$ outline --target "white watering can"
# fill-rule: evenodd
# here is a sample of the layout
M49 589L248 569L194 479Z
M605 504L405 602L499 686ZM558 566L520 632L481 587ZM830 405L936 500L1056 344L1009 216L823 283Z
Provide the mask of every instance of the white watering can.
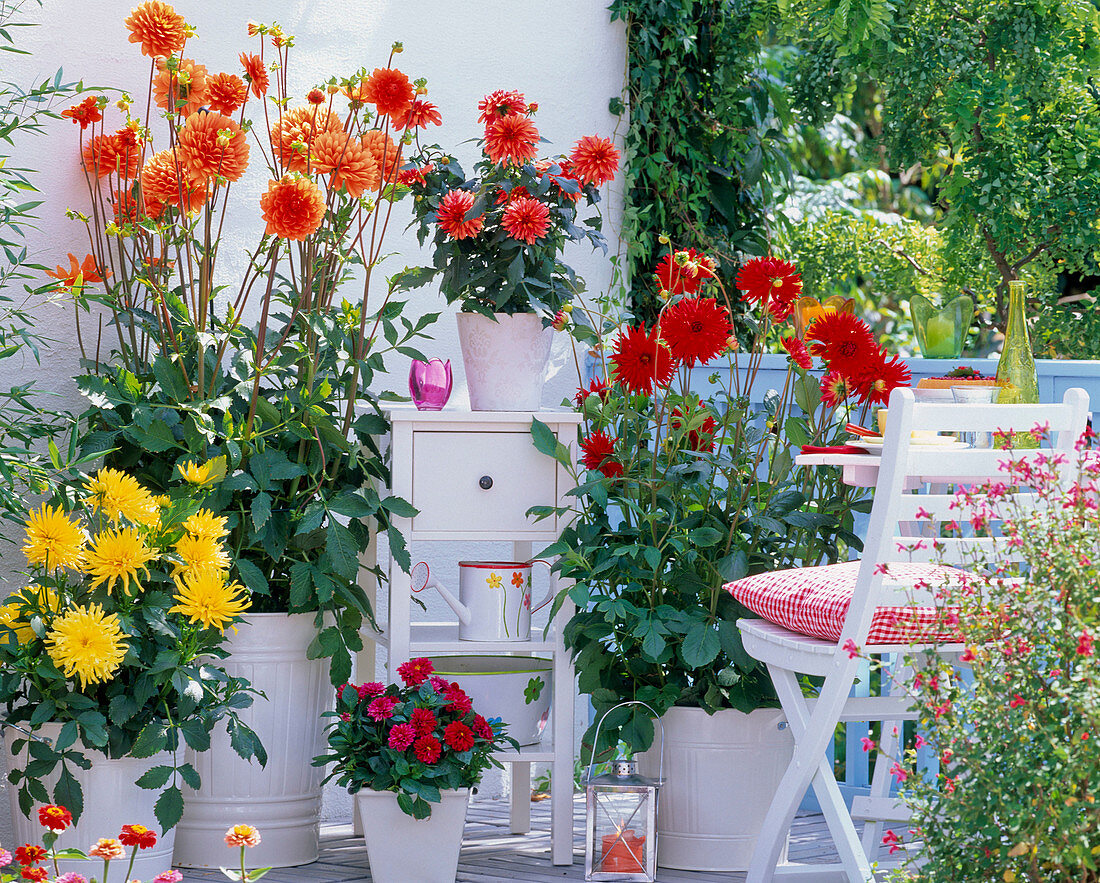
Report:
M459 562L460 582L458 599L433 576L426 562L418 562L411 570L411 589L415 594L433 586L459 617L459 636L460 640L501 642L530 640L531 615L553 599L553 586L542 603L532 608L532 568L535 563L550 565L545 561L538 559L527 563L467 561Z

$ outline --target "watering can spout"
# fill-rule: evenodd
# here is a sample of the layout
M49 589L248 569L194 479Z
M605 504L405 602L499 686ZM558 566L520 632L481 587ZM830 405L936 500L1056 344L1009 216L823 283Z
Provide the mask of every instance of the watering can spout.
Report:
M431 576L428 564L422 561L417 563L411 570L411 589L413 593L418 593L429 587L434 587L459 618L460 624L468 626L471 622L472 616L470 609L459 601L456 597L437 580Z

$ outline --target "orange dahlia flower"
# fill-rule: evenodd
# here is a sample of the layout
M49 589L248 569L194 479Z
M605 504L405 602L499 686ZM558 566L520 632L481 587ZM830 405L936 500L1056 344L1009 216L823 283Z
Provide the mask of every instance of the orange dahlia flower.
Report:
M147 161L141 173L141 192L145 213L151 217L159 217L165 205L180 207L188 213L200 210L208 195L208 189L205 181L198 182L192 179L187 169L172 151L166 150L156 154Z
M350 196L357 198L365 191L377 189L381 180L381 173L372 153L361 145L359 140L343 132L325 132L317 136L311 149L311 160L314 171L324 174L332 174L328 185L333 189L344 187Z
M243 67L253 95L258 98L262 97L268 90L270 82L268 72L260 56L255 54L241 53L239 57Z
M325 200L320 190L310 178L294 174L287 174L277 181L270 180L268 189L261 197L262 216L267 223L265 233L292 240L303 240L316 231L321 224L325 211Z
M117 173L122 179L132 179L138 174L140 147L136 144L130 144L117 134L96 135L84 143L82 150L83 165L88 172L100 178Z
M244 81L236 75L223 72L207 79L207 103L211 110L228 115L233 115L248 99L248 88Z
M611 139L598 136L583 136L575 145L570 158L573 166L573 173L583 181L594 184L598 187L614 178L620 159L620 153Z
M498 118L515 114L528 114L529 107L523 94L515 90L497 90L482 98L478 105L480 113L478 121L488 125Z
M163 59L158 59L157 64L158 72L154 79L154 100L158 107L185 117L199 110L206 103L207 91L207 67L190 59L180 58L176 69L171 71Z
M549 227L549 207L539 200L527 197L512 198L503 214L501 225L513 239L531 244L545 236Z
M125 21L125 25L130 32L129 42L141 44L142 54L150 57L169 56L183 48L187 37L187 26L185 20L169 5L158 0L147 0L132 11Z
M103 117L99 105L99 99L95 96L88 96L84 100L60 112L62 117L71 118L74 124L80 124L82 132L90 124L101 121Z
M475 199L473 193L463 190L452 190L444 195L436 212L437 223L450 237L457 240L476 237L484 226L484 216L480 215L467 219L467 214L474 205Z
M94 256L90 254L86 255L83 262L79 262L74 254L69 253L70 267L67 272L62 266L57 266L55 271L44 271L47 276L57 279L64 287L71 288L85 284L102 282L104 277L110 276L111 272L108 268L101 276L96 264Z
M371 153L386 183L394 181L399 171L401 148L381 130L373 129L367 131L362 138L363 147Z
M113 212L116 223L120 225L127 223L136 223L138 219L138 209L136 200L128 190L119 190L114 196L111 202Z
M412 127L425 128L431 123L438 126L442 126L442 117L435 104L416 98L404 114L393 118L392 122L394 129L399 130Z
M362 83L361 100L375 104L378 116L400 117L404 115L412 105L415 94L415 89L405 74L394 68L377 69Z
M309 151L316 137L324 131L343 132L343 125L338 115L325 108L316 106L302 106L283 113L272 128L270 137L273 151L279 162L290 172L303 172L307 171Z
M196 182L204 182L219 175L231 181L237 181L248 167L249 149L246 136L237 123L229 117L218 113L200 112L191 114L179 131L177 145L179 159Z
M485 148L491 162L517 165L535 158L539 141L539 133L533 122L526 116L519 114L513 114L494 119L487 125L485 135Z

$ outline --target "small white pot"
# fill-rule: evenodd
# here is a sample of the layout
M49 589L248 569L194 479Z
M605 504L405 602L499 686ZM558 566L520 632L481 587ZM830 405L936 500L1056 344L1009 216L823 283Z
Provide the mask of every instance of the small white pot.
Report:
M130 878L147 881L171 868L176 828L163 833L154 813L154 806L161 792L137 787L136 780L154 766L171 764L171 756L167 751L148 758L127 757L112 759L95 750L82 749L92 764L89 770L83 770L70 762L69 768L83 788L84 811L78 822L59 835L57 849L75 848L86 852L101 838L118 838L124 824L141 824L157 832L159 841L151 848L138 851ZM17 788L8 783L14 840L10 848L27 843L38 845L45 830L38 821L36 803L30 820L23 816L19 808ZM25 746L18 757L13 757L12 747L15 740L29 738L9 726L4 731L4 744L8 769L27 766L29 749ZM88 878L102 876L102 859L59 861L60 873L76 872ZM35 734L53 742L61 732L61 723L46 723ZM132 847L126 847L126 858L112 862L112 876L124 874ZM51 796L60 772L59 768L43 780Z
M541 317L533 313L495 314L493 319L474 313L460 313L456 316L471 409L477 411L536 411L540 409L542 392L552 342L553 328L543 326Z
M372 881L379 883L455 883L470 789L441 791L441 803L433 805L429 819L417 820L400 810L395 792L363 790L354 795L363 824Z
M334 692L329 683L328 659L307 659L306 650L315 637L314 614L247 613L247 622L228 634L225 646L231 655L221 663L229 675L246 678L268 698L256 696L252 706L240 712L240 718L258 734L269 758L266 766L242 760L232 748L224 729L215 730L210 750L202 753L188 752L188 759L201 775L202 786L199 791L184 790L185 808L176 839L175 863L181 867L218 868L228 861L224 838L226 830L234 824L250 824L261 830L262 843L249 850L248 860L253 867L291 867L313 862L318 858L322 768L311 767L312 758L325 751L322 713L334 706Z
M430 658L436 673L459 684L472 700L474 711L488 718L500 717L507 726L506 734L523 746L539 743L548 719L552 692L553 664L549 659L521 656L456 656Z
M663 867L686 870L720 872L747 870L765 813L793 754L793 740L781 709L759 709L746 714L728 708L711 716L699 708L673 707L662 716L665 734L664 784L659 793L658 823L659 843L657 862ZM655 777L658 771L656 746L639 756L641 774Z

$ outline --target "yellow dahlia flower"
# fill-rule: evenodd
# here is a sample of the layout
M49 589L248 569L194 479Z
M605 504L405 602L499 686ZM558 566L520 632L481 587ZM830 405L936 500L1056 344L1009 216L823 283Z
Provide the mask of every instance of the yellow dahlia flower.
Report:
M219 481L225 476L226 468L226 458L223 456L212 459L201 465L194 461L178 466L178 470L183 479L189 483L200 486Z
M44 504L37 510L31 512L26 523L25 541L23 552L29 564L38 565L50 570L61 568L79 570L84 562L85 533L80 523L66 514L60 507L50 507Z
M175 545L175 550L184 562L180 569L188 571L209 568L224 570L228 568L230 563L229 556L217 537L206 535L198 535L187 533Z
M178 590L176 596L177 603L169 612L180 612L194 624L202 624L204 628L224 629L226 625L249 608L250 602L240 583L229 583L224 573L211 568L200 568L191 570L176 578Z
M66 678L79 677L82 690L90 683L103 683L113 678L129 647L115 614L105 614L98 604L73 607L54 621L46 637L48 653L56 665L61 668Z
M216 516L207 509L201 509L187 519L182 526L188 533L197 538L219 540L228 534L228 530L226 526L227 521L226 517Z
M52 589L34 586L25 588L10 597L0 608L0 626L6 626L14 631L14 644L24 644L34 640L36 636L28 621L26 607L29 602L37 602L37 608L57 612L58 596ZM0 643L12 643L12 634L0 628Z
M153 495L134 478L120 471L105 467L87 481L87 492L84 501L96 511L103 511L112 522L117 522L121 517L137 524L149 526L159 523L159 507Z
M138 578L140 571L147 571L147 563L155 558L155 552L146 547L136 528L108 529L103 531L94 538L92 548L87 554L87 574L92 577L93 586L106 581L108 592L113 591L116 580L121 580L123 589L129 594L132 579L135 591L141 588Z

